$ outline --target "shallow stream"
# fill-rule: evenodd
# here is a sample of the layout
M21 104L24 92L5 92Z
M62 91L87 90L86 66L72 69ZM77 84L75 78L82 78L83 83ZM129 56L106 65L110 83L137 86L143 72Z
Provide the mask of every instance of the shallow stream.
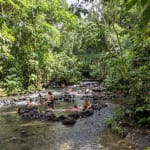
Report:
M16 107L1 108L0 111L0 150L128 150L127 144L120 142L121 139L110 131L105 127L104 123L107 118L111 117L112 112L115 106L114 104L107 102L108 106L104 108L99 112L95 112L93 116L89 117L83 118L78 119L75 125L70 127L62 125L61 122L52 122L36 120L32 120L26 119L19 115L15 113ZM69 104L62 102L56 104L56 108L66 108L74 104ZM76 104L82 104L80 97L76 97ZM60 115L59 113L55 115ZM64 114L67 115L67 113Z

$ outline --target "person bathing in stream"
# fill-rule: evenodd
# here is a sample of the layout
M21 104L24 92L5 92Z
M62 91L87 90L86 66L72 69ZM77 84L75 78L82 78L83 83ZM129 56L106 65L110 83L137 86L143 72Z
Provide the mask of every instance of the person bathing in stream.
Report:
M27 104L28 107L32 107L33 106L33 102L31 98Z
M46 104L48 108L48 110L54 109L54 94L53 96L52 92L48 92L48 98L46 102Z
M72 106L74 107L66 108L65 111L68 112L80 112L81 111L79 107L76 105Z
M83 104L83 111L86 111L92 107L92 105L86 98Z
M73 110L74 112L78 112L81 111L79 107L76 105L74 105Z

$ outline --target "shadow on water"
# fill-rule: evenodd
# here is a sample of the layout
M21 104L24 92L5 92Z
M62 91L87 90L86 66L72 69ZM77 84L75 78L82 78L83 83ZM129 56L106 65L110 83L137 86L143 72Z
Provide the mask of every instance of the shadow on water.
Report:
M68 127L61 124L61 122L54 122L56 123L45 121L31 120L23 118L15 113L14 113L16 108L6 108L0 110L0 149L3 150L127 150L127 146L121 143L119 137L116 136L109 131L105 129L104 122L106 118L111 117L111 113L115 106L114 104L109 103L107 107L103 108L100 112L94 113L93 117L80 118L74 126ZM60 108L70 106L70 104L63 104L60 103L56 106ZM61 114L56 114L59 115Z

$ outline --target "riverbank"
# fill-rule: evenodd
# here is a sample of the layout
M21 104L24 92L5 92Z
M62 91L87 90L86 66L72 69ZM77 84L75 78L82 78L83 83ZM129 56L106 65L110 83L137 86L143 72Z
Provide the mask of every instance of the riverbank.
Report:
M114 133L119 134L122 139L120 142L127 143L129 149L136 150L150 150L150 128L145 126L140 126L137 124L132 122L133 120L128 121L121 117L124 117L124 113L123 115L122 111L122 107L124 107L126 100L125 98L118 98L111 100L112 103L120 106L114 111L113 116L112 118L106 121L107 126L111 128L110 131L111 129ZM125 109L123 109L124 110L128 111Z
M101 144L101 146L95 149L97 149L101 147L101 150L114 150L118 149L123 150L133 149L134 150L145 150L143 149L150 145L150 141L149 140L150 138L149 129L143 129L125 128L123 137L120 137L106 128L103 126L105 126L104 123L106 118L110 118L114 107L116 107L118 103L116 100L117 103L111 104L110 100L105 100L106 97L109 97L101 94L100 101L107 102L107 107L102 108L99 112L97 112L90 118L86 118L85 117L84 122L89 123L88 127L89 129L89 125L91 129L91 133L94 129L92 128L96 128L96 130L97 131L93 133L97 139L99 135L99 138L101 139L96 141L97 144L100 140L99 144L100 142ZM23 99L26 101L30 98L37 98L39 93L33 93L30 95L22 95L17 98L18 99L17 102ZM73 93L76 95L75 98L75 102L80 105L84 102L83 101L81 97L85 96L85 94L83 94ZM14 112L16 111L8 112L2 111L1 115L2 114L4 116L15 116ZM52 90L55 95L62 95L61 91L60 89L58 93L58 90ZM79 134L82 138L82 136L81 133L84 134L85 134L84 131L80 132L79 130L78 133L77 137ZM45 92L41 92L42 96L46 96L47 92L46 90ZM77 125L78 127L78 124L81 124L83 119L79 120L78 119ZM62 102L57 104L58 105L63 105L64 102L63 101L59 101ZM68 105L65 107L69 107L70 106L66 103L64 104ZM37 127L39 123L40 125L40 122L37 122ZM56 126L58 126L60 125L58 122ZM65 129L66 134L68 134L66 129ZM96 133L97 132L99 132L99 134L98 136ZM78 128L76 126L72 128ZM86 94L87 97L89 95L87 94ZM29 122L34 122L35 121L31 121ZM28 125L30 123L28 122L27 122ZM84 126L83 124L83 128L85 128ZM77 131L73 131L76 133ZM77 138L75 137L74 137L75 139ZM10 99L13 97L9 98Z
M137 129L133 128L128 128L127 131L128 132L125 138L125 139L127 142L130 149L137 150L145 150L147 147L147 150L149 150L150 148L150 129L146 128L135 128Z

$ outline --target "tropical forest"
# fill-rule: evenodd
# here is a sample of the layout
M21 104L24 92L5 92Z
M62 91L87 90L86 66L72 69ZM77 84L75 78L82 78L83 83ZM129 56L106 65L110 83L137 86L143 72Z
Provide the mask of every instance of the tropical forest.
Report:
M0 150L8 150L150 150L150 0L0 0Z

